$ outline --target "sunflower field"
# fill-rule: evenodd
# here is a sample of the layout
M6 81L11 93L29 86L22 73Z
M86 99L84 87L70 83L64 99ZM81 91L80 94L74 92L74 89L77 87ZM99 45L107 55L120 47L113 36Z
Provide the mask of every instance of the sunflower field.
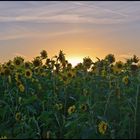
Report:
M17 56L13 59L0 65L0 139L30 139L69 139L67 138L76 139L115 139L126 138L124 139L140 138L140 70L139 58L135 55L131 58L126 60L126 62L118 61L116 62L113 54L109 54L103 59L98 59L94 61L88 57L83 58L83 62L79 63L74 67L66 60L64 52L60 50L59 54L49 59L47 53L44 49L40 54L31 61L26 61L21 56Z

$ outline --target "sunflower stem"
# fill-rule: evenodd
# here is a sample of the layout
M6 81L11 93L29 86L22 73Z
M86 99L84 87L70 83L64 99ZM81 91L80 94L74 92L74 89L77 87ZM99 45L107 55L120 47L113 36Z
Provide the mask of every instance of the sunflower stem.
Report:
M106 102L104 113L104 117L106 114L107 108L111 95L112 92L110 92Z

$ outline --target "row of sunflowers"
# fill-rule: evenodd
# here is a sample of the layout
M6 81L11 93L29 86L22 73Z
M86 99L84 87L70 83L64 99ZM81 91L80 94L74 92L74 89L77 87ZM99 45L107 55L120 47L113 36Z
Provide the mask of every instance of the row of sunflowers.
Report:
M118 61L116 62L113 54L109 54L103 59L97 58L97 62L88 57L83 58L83 62L79 63L74 67L66 60L64 52L60 50L59 54L49 59L47 53L44 49L40 54L31 61L26 61L20 55L11 60L0 65L0 139L13 138L29 138L46 139L75 138L86 139L93 138L91 139L106 138L110 139L119 138L140 138L139 130L140 124L140 98L139 94L140 90L140 69L139 58L135 55L131 58L126 60L126 62Z

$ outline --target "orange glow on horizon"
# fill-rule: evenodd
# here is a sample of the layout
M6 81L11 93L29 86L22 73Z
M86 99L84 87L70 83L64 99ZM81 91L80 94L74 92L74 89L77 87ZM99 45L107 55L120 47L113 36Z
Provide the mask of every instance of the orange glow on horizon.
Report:
M79 63L82 63L83 59L83 57L74 56L72 57L66 58L68 59L68 63L69 62L73 65L71 66L75 66Z

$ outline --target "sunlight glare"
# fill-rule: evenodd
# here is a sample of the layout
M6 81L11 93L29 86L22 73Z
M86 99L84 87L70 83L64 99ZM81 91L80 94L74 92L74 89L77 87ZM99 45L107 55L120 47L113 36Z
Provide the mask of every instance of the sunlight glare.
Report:
M68 63L69 62L73 65L71 66L75 66L79 63L83 61L83 58L81 57L72 57L68 59Z

